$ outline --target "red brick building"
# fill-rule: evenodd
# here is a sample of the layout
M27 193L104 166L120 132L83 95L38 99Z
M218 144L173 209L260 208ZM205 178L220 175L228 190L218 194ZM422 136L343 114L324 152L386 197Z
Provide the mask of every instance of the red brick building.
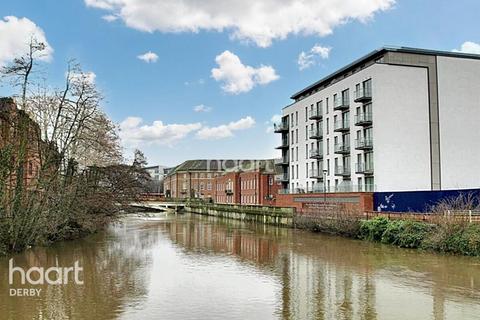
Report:
M12 98L0 98L0 149L4 158L9 155L11 161L14 167L21 165L23 166L23 175L22 180L25 186L30 187L36 183L41 164L40 156L41 148L45 146L40 137L40 127L22 110L18 109ZM16 172L11 172L6 182L8 188L13 187L16 183ZM21 158L20 154L25 154Z
M241 193L240 186L239 172L229 172L218 176L214 179L215 189L216 193L214 199L214 203L238 204L240 200Z

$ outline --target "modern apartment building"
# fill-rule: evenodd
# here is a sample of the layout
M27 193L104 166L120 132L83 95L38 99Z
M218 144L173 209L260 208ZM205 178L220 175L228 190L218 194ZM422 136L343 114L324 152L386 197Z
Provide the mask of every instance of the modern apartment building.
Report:
M394 191L480 188L480 55L399 47L385 47L374 51L292 95L293 103L283 109L282 123L275 124L274 130L282 135L281 144L276 148L282 150L282 159L277 164L283 168L282 181L284 188L292 192L325 191Z
M158 165L153 165L155 166L151 166L145 167L145 169L150 176L151 180L150 184L149 185L149 192L158 193L163 193L164 191L163 187L164 185L163 181L165 177L168 173L170 169L164 166Z

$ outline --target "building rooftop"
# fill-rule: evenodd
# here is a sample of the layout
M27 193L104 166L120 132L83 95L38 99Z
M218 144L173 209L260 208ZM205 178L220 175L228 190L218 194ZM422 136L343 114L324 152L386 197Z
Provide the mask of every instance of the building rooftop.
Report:
M480 54L474 54L449 51L442 51L425 49L406 47L385 46L375 50L330 74L309 86L297 92L291 96L291 99L298 100L307 93L321 87L326 86L335 78L342 74L353 70L361 66L370 61L374 61L388 52L395 52L417 54L441 56L461 58L480 59Z
M200 159L198 160L188 160L177 166L171 170L168 174L169 175L173 174L177 172L194 171L227 171L225 170L234 171L247 171L251 166L253 162L258 166L267 168L274 167L274 159Z

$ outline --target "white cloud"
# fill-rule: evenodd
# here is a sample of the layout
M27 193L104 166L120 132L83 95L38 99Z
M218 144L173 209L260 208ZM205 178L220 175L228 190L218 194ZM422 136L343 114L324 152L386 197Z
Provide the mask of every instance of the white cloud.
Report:
M203 140L216 140L231 137L235 134L232 133L235 131L249 129L255 125L255 121L252 117L248 116L235 122L231 122L225 125L221 125L216 127L205 127L200 130L196 133L196 137Z
M119 17L115 15L109 14L110 15L106 15L102 16L102 19L108 22L112 22L118 20L119 18Z
M165 124L161 121L155 121L150 125L142 125L143 121L142 118L136 117L129 117L120 123L120 137L125 145L134 146L147 143L161 145L171 145L183 139L193 132L198 130L203 126L199 123L181 124Z
M42 61L50 61L53 53L53 49L47 41L44 31L33 22L27 18L18 18L14 16L6 16L0 22L0 66L4 66L10 62L15 58L23 55L27 53L29 49L29 44L32 39L34 39L45 44L46 48L37 58Z
M455 49L452 51L457 52L467 53L476 54L480 54L480 44L478 43L473 42L469 41L467 41L462 44L460 49Z
M201 105L194 106L193 109L196 112L210 112L212 109L212 107L206 106L203 104L199 104Z
M390 9L395 4L395 0L263 0L226 1L210 0L155 0L84 0L87 6L103 9L121 17L127 26L139 30L149 32L157 31L164 32L198 32L202 30L223 32L228 31L232 38L254 42L261 47L269 47L274 39L284 39L290 35L295 34L324 36L332 33L335 27L353 20L364 22L373 17L376 12Z
M313 47L307 52L303 51L299 54L297 62L299 66L299 69L302 70L306 69L316 64L317 64L319 59L328 59L331 49L331 47L323 47L317 44Z
M260 67L256 68L244 64L240 61L239 57L229 51L225 51L216 57L216 62L219 67L211 69L211 74L214 79L223 83L222 88L226 93L237 94L250 91L256 84L264 85L276 80L279 78L273 67L261 65Z
M147 63L155 63L158 59L158 55L150 51L149 51L145 53L137 56L138 59L142 60Z
M83 81L84 81L88 83L93 84L95 83L96 75L94 72L88 71L90 72L74 73L70 75L72 82Z

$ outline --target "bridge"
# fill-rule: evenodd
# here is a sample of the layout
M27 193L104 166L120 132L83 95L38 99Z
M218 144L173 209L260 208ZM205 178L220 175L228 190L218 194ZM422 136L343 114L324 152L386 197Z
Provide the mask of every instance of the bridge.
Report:
M130 204L131 207L145 210L145 209L149 210L160 211L166 211L168 210L177 212L185 208L185 204L181 202L179 202L147 201L143 201L141 202L134 202Z

